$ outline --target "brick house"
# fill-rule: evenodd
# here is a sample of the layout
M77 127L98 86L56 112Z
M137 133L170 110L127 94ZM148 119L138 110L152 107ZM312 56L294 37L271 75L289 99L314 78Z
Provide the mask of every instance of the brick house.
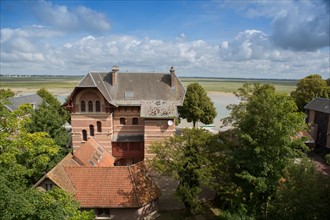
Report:
M42 188L46 191L56 186L74 195L82 210L88 210L93 209L95 214L95 219L142 219L153 213L157 210L157 200L160 195L160 191L154 182L148 176L147 169L143 161L129 166L114 166L115 160L105 148L93 138L89 138L80 148L69 154L35 184L35 188Z
M153 141L162 139L172 136L175 132L175 119L177 115L177 107L183 104L185 93L185 89L176 75L173 66L168 74L164 73L119 73L118 67L114 66L111 72L89 72L74 89L69 98L65 106L71 113L72 137L72 145L74 149L78 148L91 136L107 149L116 159L116 165L128 165L133 164L153 156L148 150L149 146Z
M324 98L315 98L304 107L305 111L306 111L307 117L306 121L310 126L310 131L311 135L315 141L316 147L326 147L330 148L330 99Z

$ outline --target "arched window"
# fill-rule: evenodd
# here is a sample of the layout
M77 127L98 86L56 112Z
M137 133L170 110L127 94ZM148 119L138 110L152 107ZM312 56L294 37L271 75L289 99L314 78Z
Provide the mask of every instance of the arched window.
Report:
M90 132L90 136L94 136L94 126L92 125L89 126Z
M102 123L99 121L97 121L97 132L102 132Z
M126 123L126 119L123 117L120 118L120 123L121 125L125 125Z
M101 106L100 105L100 101L96 101L95 106L96 112L100 112Z
M138 118L133 118L132 121L133 126L134 125L138 125L139 121Z
M82 130L82 133L83 141L87 141L87 131L86 130Z
M80 105L81 112L85 112L86 110L85 101L81 101L81 107Z
M93 112L93 102L92 101L88 101L88 110L89 112Z

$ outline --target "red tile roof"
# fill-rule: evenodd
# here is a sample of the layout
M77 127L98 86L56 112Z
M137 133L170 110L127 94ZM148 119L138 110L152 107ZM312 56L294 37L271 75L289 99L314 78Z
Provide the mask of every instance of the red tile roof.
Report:
M93 138L89 138L84 144L75 151L73 153L73 159L77 161L80 165L85 166L90 166L105 167L114 166L115 158L101 145L94 139Z
M65 171L71 180L75 190L75 197L80 203L81 207L92 208L99 207L122 208L128 208L141 207L148 203L149 203L156 199L160 196L160 191L153 181L147 176L146 168L143 162L129 166L103 167L65 167Z
M100 145L93 139L88 139L77 151L70 153L34 185L36 187L40 186L45 179L49 179L59 187L75 195L76 199L79 201L82 208L94 208L98 207L117 208L132 208L141 207L157 199L160 195L160 191L155 183L147 176L147 169L143 161L129 166L113 166L114 159L107 150ZM102 158L98 161L93 158L96 151L100 154L103 150ZM94 166L88 161L93 159Z

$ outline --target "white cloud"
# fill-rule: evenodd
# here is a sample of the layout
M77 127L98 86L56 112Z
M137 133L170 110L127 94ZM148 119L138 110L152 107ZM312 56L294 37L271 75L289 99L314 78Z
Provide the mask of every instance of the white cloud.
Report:
M73 40L62 42L61 44L52 42L50 37L45 43L41 35L42 31L49 31L49 29L41 28L38 34L33 27L26 29L1 29L1 74L15 73L20 74L84 74L90 71L109 71L113 65L119 65L122 72L133 71L168 72L170 67L174 66L180 76L210 76L233 77L288 78L301 78L312 73L320 73L326 78L329 74L328 62L329 56L329 51L321 50L314 52L296 52L278 48L273 44L268 35L258 30L247 30L240 33L232 40L222 42L221 46L201 40L189 41L183 38L166 41L159 39L141 38L125 35L113 35L100 37L89 35ZM59 34L54 32L52 36Z
M270 33L271 39L276 46L284 49L298 51L315 51L315 50L330 46L330 25L329 0L306 0L302 1L288 0L286 1L260 1L244 2L240 1L233 3L233 1L222 3L222 7L228 7L237 11L237 14L245 16L251 19L261 17L270 19L272 22L272 33Z
M84 6L80 6L72 8L68 8L67 6L55 4L47 1L35 1L33 7L34 13L37 18L42 25L50 26L55 29L67 32L74 32L78 31L89 32L99 32L108 31L111 27L110 23L105 15Z

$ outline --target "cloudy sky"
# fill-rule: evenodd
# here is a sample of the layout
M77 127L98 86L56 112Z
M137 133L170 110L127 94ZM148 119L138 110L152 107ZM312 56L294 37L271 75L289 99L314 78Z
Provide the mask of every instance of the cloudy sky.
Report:
M109 71L113 65L118 65L121 72L168 72L172 65L179 76L246 77L253 78L282 78L299 79L313 73L321 74L325 78L330 78L330 23L330 6L327 0L238 1L151 1L63 1L37 1L1 0L1 74L50 74L83 75L90 71Z

